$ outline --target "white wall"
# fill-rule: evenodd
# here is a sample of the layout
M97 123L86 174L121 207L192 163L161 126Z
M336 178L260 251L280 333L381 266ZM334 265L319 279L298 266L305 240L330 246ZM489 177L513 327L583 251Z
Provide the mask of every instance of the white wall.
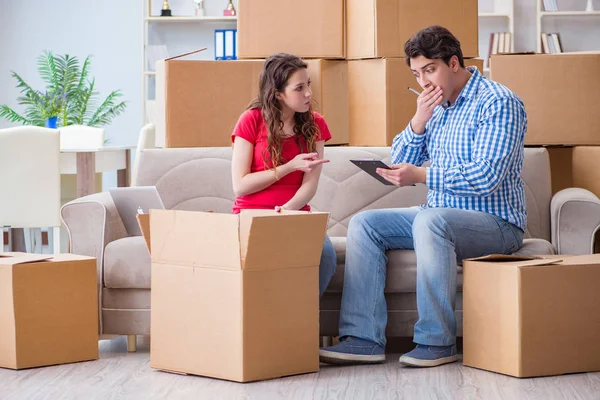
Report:
M112 124L105 129L106 135L111 144L135 144L141 127L141 79L142 2L138 0L104 0L100 1L62 0L0 0L0 95L0 104L6 104L19 111L23 110L16 102L19 92L15 87L17 82L9 75L12 69L35 88L43 89L42 82L37 73L37 57L45 50L50 50L57 54L68 54L77 56L82 63L87 55L92 55L91 76L95 77L100 101L113 90L121 89L128 104L125 113L114 119ZM116 186L116 174L105 174L105 185ZM10 125L4 118L0 123L0 129Z
M42 88L37 72L36 59L45 49L60 54L68 53L77 56L82 60L89 54L93 55L92 72L101 95L106 96L111 90L121 89L129 103L127 111L106 128L106 134L112 144L135 144L142 124L142 53L143 29L142 20L144 0L0 0L0 98L0 104L6 104L13 108L20 109L16 102L19 93L9 71L14 70L35 87ZM543 29L548 32L560 31L565 51L592 49L600 50L600 17L564 18L546 21ZM212 47L212 28L200 28L191 23L175 27L170 31L165 24L156 31L159 41L163 30L167 42L179 44L168 50L171 54L208 45ZM535 25L535 0L515 0L515 51L536 50ZM192 14L194 7L192 0L169 0L174 14ZM584 10L586 0L557 0L560 9ZM218 13L227 5L227 0L206 0L208 15ZM500 29L495 22L486 21L481 23L481 30ZM480 0L481 11L489 11L493 0ZM105 187L116 184L116 178L107 173ZM153 11L158 14L162 1L153 0ZM4 120L0 120L0 129L10 125ZM600 11L600 0L594 0L594 7Z

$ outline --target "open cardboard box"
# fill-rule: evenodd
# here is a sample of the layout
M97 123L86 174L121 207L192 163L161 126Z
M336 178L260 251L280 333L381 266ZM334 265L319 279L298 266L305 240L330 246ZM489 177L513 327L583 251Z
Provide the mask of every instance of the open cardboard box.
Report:
M170 210L150 210L149 225L144 222L147 216L138 216L145 236L150 231L152 270L151 293L151 367L172 372L199 375L244 382L319 371L319 322L318 269L329 213L286 212L280 213L270 210L247 210L238 215Z
M533 377L600 370L600 292L597 287L600 280L600 254L580 256L542 256L538 258L511 256L491 256L465 260L463 264L463 361L464 365L519 377Z

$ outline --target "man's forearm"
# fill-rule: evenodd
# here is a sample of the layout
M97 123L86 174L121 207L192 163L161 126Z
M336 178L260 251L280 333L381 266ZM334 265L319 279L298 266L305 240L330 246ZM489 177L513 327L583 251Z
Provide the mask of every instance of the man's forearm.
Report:
M414 118L410 121L411 128L413 132L417 135L421 135L425 133L426 127L426 123L420 122Z

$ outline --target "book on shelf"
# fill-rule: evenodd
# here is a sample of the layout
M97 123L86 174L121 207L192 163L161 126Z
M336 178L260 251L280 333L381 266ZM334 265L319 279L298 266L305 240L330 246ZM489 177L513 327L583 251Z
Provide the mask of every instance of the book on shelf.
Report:
M543 0L543 11L558 11L556 0Z
M558 33L553 33L551 34L554 44L555 48L557 49L557 53L563 53L562 46L559 35Z
M541 35L542 53L547 54L551 53L550 52L547 35L543 33Z
M562 46L559 33L542 33L541 36L542 49L542 53L549 54L554 54L563 52Z
M549 49L550 54L554 54L557 53L557 50L550 34L547 35L548 41Z
M504 48L503 52L506 53L511 53L513 52L512 43L512 36L511 32L504 32L503 34L505 38L504 43Z
M488 55L487 66L489 66L489 57L494 54L507 53L513 53L512 42L512 36L510 32L497 32L490 34L490 41Z

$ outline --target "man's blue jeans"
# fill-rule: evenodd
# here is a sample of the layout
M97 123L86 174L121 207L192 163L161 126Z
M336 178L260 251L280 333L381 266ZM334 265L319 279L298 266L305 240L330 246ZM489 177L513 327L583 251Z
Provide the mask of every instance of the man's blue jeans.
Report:
M426 345L443 346L456 344L456 322L454 312L457 282L457 266L462 259L495 253L510 254L516 251L523 245L523 230L498 217L487 213L446 208L412 208L367 210L356 215L350 221L347 236L345 272L340 321L340 336L353 336L375 342L384 347L386 343L385 330L387 322L387 308L384 292L386 278L387 250L402 249L414 249L417 257L417 304L419 319L414 328L414 343Z

